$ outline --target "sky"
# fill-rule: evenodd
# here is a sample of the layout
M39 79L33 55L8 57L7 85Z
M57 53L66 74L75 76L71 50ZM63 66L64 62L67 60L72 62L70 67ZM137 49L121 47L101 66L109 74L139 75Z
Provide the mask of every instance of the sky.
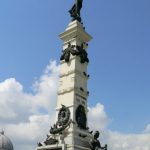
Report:
M145 150L149 150L150 146L147 141L150 139L150 74L150 19L150 0L84 0L83 8L81 13L84 25L87 31L93 38L88 47L88 54L90 61L88 68L88 72L90 76L88 83L88 87L90 94L88 99L89 111L89 123L95 121L95 126L103 132L105 141L109 144L111 150L117 150L121 149L126 150L139 150L141 147ZM63 32L71 20L68 11L73 4L73 0L66 1L60 0L51 1L47 0L0 0L0 128L4 128L6 132L14 141L16 149L17 150L21 147L25 147L22 149L31 149L34 145L48 130L48 125L53 122L55 114L54 108L56 104L57 96L56 96L58 84L59 64L59 60L61 53L63 44L58 35ZM28 140L28 137L34 135L36 135ZM16 128L19 132L16 135ZM43 132L37 133L40 129ZM23 129L29 133L21 131ZM34 126L35 130L31 131ZM40 119L45 120L40 122Z

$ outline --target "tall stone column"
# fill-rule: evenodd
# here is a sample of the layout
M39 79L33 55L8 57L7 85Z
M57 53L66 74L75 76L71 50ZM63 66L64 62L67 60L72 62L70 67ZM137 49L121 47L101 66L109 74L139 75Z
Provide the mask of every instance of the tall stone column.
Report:
M87 107L87 100L89 93L87 87L87 81L89 77L87 70L87 66L89 61L87 51L88 43L92 38L85 30L82 24L77 20L69 23L69 24L65 31L59 35L60 38L63 42L63 48L62 53L60 59L60 78L58 94L57 107L56 109L57 113L56 117L57 122L52 126L46 140L43 142L38 144L39 146L36 150L56 149L73 150L78 149L82 149L89 150L90 146L89 145L89 140L93 137L89 132L87 117L88 108Z
M62 104L69 108L70 110L71 115L70 117L72 121L73 122L68 130L68 135L65 140L66 143L71 146L69 149L75 149L81 147L87 146L87 142L89 141L89 134L87 120L87 111L88 113L87 104L87 98L89 94L87 87L87 81L89 77L87 73L87 66L89 61L88 58L87 51L88 43L92 38L85 30L82 24L76 20L72 22L71 22L63 33L60 34L60 37L63 41L63 50L61 58L60 75L60 82L58 94L57 108L58 112L61 108Z

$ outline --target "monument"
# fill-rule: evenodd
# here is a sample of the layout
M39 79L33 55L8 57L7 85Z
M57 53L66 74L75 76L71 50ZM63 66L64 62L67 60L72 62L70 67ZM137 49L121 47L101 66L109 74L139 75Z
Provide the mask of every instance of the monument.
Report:
M83 0L76 0L75 3L69 11L72 18L72 20L69 24L65 31L59 35L60 38L63 42L63 48L62 53L60 59L60 79L58 92L57 109L56 107L57 115L56 122L52 125L46 139L42 142L39 142L38 145L37 150L95 150L102 149L107 150L107 145L102 147L99 140L98 141L99 133L97 130L94 135L88 127L87 116L88 111L87 104L87 100L89 93L87 89L87 81L89 77L87 73L87 66L89 62L87 50L88 46L88 42L93 38L85 31L82 21L80 13L82 6Z

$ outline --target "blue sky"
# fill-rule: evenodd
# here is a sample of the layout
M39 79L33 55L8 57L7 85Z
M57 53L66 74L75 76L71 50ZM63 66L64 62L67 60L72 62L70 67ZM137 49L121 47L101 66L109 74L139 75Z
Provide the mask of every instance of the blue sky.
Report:
M119 131L125 133L138 133L144 130L145 126L150 122L150 58L150 0L90 0L88 1L84 0L84 7L82 10L82 18L87 31L89 33L93 36L93 40L89 44L89 48L88 50L90 62L89 67L89 73L91 76L88 86L90 91L89 104L91 106L95 105L97 102L101 102L105 107L107 114L112 121L109 126L110 129ZM0 3L0 82L2 82L6 79L12 77L16 78L16 80L23 84L25 91L30 92L33 81L40 76L43 70L48 63L50 59L56 59L58 63L62 48L62 43L58 37L59 34L64 31L70 20L70 17L68 11L74 1L52 0L1 0Z

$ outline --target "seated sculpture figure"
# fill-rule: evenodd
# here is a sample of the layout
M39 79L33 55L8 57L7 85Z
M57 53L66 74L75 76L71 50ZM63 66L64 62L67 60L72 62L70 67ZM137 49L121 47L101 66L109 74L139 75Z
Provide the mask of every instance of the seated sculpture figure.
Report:
M90 144L90 146L91 150L101 150L102 149L103 150L107 150L107 146L106 144L103 148L101 145L99 140L98 139L100 134L99 131L96 131L94 135L94 139L91 140L89 144Z

